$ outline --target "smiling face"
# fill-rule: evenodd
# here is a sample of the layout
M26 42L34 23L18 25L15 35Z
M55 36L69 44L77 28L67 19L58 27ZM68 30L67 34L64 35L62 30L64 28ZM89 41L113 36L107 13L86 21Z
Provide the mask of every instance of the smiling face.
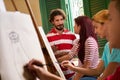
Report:
M109 38L111 46L116 48L120 48L120 12L117 10L116 5L116 1L111 1L110 5L109 6L109 22L108 20L109 24L109 33L110 37Z
M93 19L93 24L95 31L96 34L101 38L107 38L108 34L107 36L107 28L106 23L108 20L108 10L106 9L102 9L104 10L101 10L94 15L93 14L92 21Z
M53 22L52 20L52 24L56 27L55 28L60 31L64 29L64 20L62 15L58 15L56 17L55 15Z
M106 23L103 24L93 21L93 25L95 30L95 33L101 38L106 38L107 36L107 26L105 25Z

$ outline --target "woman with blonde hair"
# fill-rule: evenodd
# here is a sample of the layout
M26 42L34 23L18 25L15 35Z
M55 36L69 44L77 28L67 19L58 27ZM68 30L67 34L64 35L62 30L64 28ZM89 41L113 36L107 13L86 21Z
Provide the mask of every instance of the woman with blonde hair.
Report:
M85 75L94 76L99 76L97 80L104 80L108 75L112 74L118 65L118 64L120 61L119 57L118 49L114 49L110 48L109 43L108 41L105 45L102 57L100 61L99 62L99 63L96 68L92 69L88 68L88 69L83 68L79 68L78 70L78 68L73 66L73 65L70 64L72 63L67 63L63 62L62 65L63 66L75 71L78 71L76 72L81 73ZM108 20L108 17L109 13L108 15L108 10L101 10L92 17L93 21L93 27L94 25L95 33L101 38L106 38L108 40L109 35L108 34L107 30L108 26L107 27L108 23L107 24ZM88 79L83 79L86 80ZM116 56L117 54L118 56Z
M107 36L107 32L106 34L107 29L107 25L106 27L105 22L109 21L108 20L108 10L104 9L106 10L102 10L97 13L92 17L93 21L93 24L95 29L95 33L101 38L106 38Z

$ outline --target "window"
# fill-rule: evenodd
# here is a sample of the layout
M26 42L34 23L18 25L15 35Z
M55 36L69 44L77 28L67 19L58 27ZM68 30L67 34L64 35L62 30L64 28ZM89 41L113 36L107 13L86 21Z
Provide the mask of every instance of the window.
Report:
M84 15L84 9L83 4L83 0L66 0L66 2L65 2L67 7L66 8L67 12L66 10L67 16L67 20L68 22L67 23L69 24L68 29L74 32L74 27L73 29L74 23L74 18L75 18L81 15Z
M70 0L70 5L73 19L81 15L84 15L84 9L83 4L83 0Z

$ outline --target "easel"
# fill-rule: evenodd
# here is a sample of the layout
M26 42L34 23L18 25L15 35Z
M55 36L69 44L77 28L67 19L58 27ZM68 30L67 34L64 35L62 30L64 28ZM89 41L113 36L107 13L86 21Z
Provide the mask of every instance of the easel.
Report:
M46 63L49 64L50 63L51 65L52 62L50 58L51 57L47 55L50 55L48 54L49 52L46 48L44 41L42 38L42 37L38 29L39 23L38 25L38 20L37 22L33 11L31 7L30 2L29 0L22 0L20 1L24 1L23 2L26 6L27 11L25 11L29 14L30 14L32 20L34 25L34 27L36 31L41 47L42 45L44 55L46 59ZM13 11L20 11L18 10L21 8L17 7L16 3L17 4L16 2L18 1L12 0L11 0L10 4L11 2L13 9ZM51 68L49 65L48 70L52 73L54 73L53 65ZM61 77L65 79L64 75L62 73L58 75L62 76ZM5 0L6 3L8 0ZM7 2L6 4L8 4ZM20 6L21 6L21 5L20 4ZM59 73L59 72L58 71L58 73Z

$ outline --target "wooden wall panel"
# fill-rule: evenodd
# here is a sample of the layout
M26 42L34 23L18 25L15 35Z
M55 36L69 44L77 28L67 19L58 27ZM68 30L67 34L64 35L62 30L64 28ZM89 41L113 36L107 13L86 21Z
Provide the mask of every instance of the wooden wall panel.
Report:
M26 4L25 0L4 0L7 11L16 11L16 10L21 12L29 14L28 8ZM32 10L35 17L36 23L37 21L37 26L42 26L41 16L40 11L39 4L39 0L29 0L30 5Z

